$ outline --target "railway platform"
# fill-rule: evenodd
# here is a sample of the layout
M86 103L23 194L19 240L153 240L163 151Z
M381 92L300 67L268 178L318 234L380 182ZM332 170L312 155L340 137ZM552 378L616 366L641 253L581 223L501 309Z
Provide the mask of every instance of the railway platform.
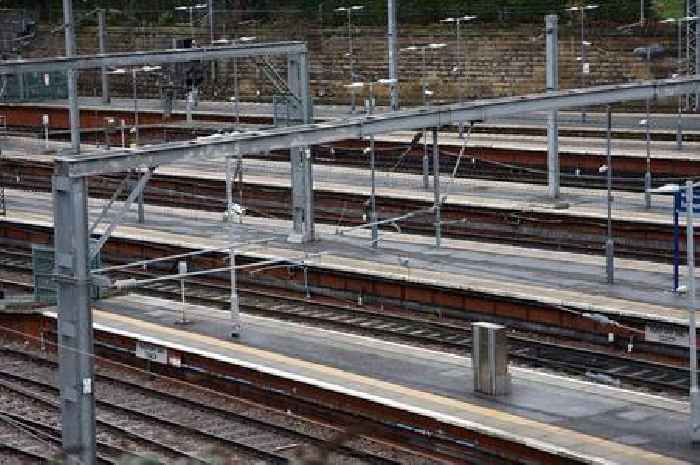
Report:
M590 464L622 464L626 465L699 463L697 449L693 449L686 437L687 403L520 368L513 368L513 392L506 397L490 398L473 393L470 358L464 355L449 355L418 348L253 316L243 316L244 331L239 341L231 341L226 333L228 312L186 304L185 308L192 325L177 325L181 304L143 296L120 296L95 302L94 321L96 329L124 335L163 347L210 357L249 369L292 379L433 418L446 423L498 437Z
M611 285L605 283L604 257L452 239L444 239L441 249L436 249L430 237L383 231L381 246L376 250L369 246L369 230L354 230L340 237L333 225L317 225L318 240L305 246L286 243L286 239L290 226L290 221L265 218L246 217L244 224L234 226L233 235L242 241L270 238L269 243L239 252L243 256L259 259L278 258L295 261L304 260L309 266L338 273L360 274L399 283L412 283L463 292L496 295L518 300L534 302L550 307L572 309L586 313L601 313L612 317L639 319L687 326L686 298L671 291L672 271L669 265L626 259L616 259L616 283ZM146 205L146 225L137 224L135 212L128 213L122 225L117 228L112 236L117 240L166 245L192 250L224 246L230 233L219 213ZM9 190L5 192L11 207L2 223L51 228L50 194ZM102 200L90 199L90 216L99 214Z

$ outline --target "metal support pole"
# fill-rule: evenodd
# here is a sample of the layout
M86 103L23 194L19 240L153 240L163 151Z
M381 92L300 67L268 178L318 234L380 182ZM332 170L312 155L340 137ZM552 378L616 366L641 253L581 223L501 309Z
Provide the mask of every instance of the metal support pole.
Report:
M22 103L26 98L25 79L25 75L24 73L20 73L17 75L18 85L19 98ZM18 54L18 59L21 59L21 55Z
M429 161L427 141L427 129L423 128L423 141L424 151L422 163L424 189L429 191ZM421 51L422 57L421 85L423 106L427 107L427 86L425 74L426 72L426 51L424 47Z
M397 44L398 40L397 27L397 0L388 0L388 48L389 70L389 79L394 79L395 83L391 85L390 96L391 111L399 111L399 93L398 58L398 48Z
M233 183L232 176L233 178L232 167L232 157L226 157L225 162L225 178L226 200L226 217L228 222L232 221L231 215L233 207Z
M293 229L288 238L289 242L307 242L315 240L314 219L313 176L313 163L310 147L292 147L290 151L292 191L292 205ZM309 89L309 78L308 57L306 53L288 56L288 87L299 99L301 103L300 107L295 107L294 119L307 123L311 122L312 112Z
M700 395L698 391L697 368L696 314L695 258L694 245L694 210L693 181L687 181L686 186L686 223L688 278L688 286L689 339L690 391L690 433L691 441L696 442L700 441Z
M135 144L137 147L140 145L139 134L139 117L138 108L137 89L136 74L137 72L135 68L132 71L133 95L134 105L134 128Z
M438 127L432 129L433 143L433 172L434 194L435 226L435 247L440 249L441 241L441 211L440 188L440 169L439 156L438 133Z
M103 9L97 9L98 25L98 36L99 50L100 54L105 54L107 50L107 41L106 18L106 11ZM109 104L111 100L110 93L108 76L106 67L101 67L101 74L102 96L102 103Z
M144 195L145 185L144 187L139 193L137 201L138 203L138 211L137 209L138 217L138 223L141 224L145 224L145 216L144 199Z
M210 39L210 44L213 43L214 39L214 15L213 0L208 0L209 27Z
M240 124L240 86L238 72L238 61L236 57L234 57L233 60L234 87L234 96L235 118L235 127L238 131Z
M60 393L63 450L67 457L66 464L96 464L95 423L95 400L93 395L94 367L92 316L90 305L90 292L87 209L87 187L86 178L73 178L68 175L68 166L57 160L53 180L55 235L55 274L57 297L59 381Z
M644 178L644 184L645 192L644 196L646 209L651 209L651 192L652 186L651 163L651 144L650 121L650 100L646 99L646 122L645 126L646 138L646 170Z
M612 167L611 140L612 118L611 108L609 104L606 109L606 115L607 125L606 138L607 142L606 147L607 179L607 232L605 248L606 256L606 264L607 284L614 284L614 243L612 233L612 204L613 200L612 193L612 178L613 172Z
M460 65L460 74L465 71L466 65L462 42L461 37L461 20L457 19L456 23L456 27L458 47L458 53ZM464 79L463 75L458 77L459 87L459 103L464 103ZM459 138L462 139L464 138L464 122L460 120L459 125Z
M239 298L237 288L237 283L235 253L234 247L231 247L229 253L229 259L231 268L230 277L230 284L231 290L230 297L231 337L239 337L241 332L240 308L239 303ZM234 241L233 220L229 226L231 233L230 240L232 244Z
M422 162L423 177L423 181L424 189L428 191L430 186L429 177L429 162L427 140L427 129L423 129L423 146L424 150Z
M378 244L379 236L377 220L376 201L376 192L375 169L375 141L374 136L370 136L370 159L371 181L371 214L370 221L372 225L371 230L371 242L373 248L377 248Z
M354 58L353 43L353 39L351 17L351 7L347 7L348 35L348 52L350 64L350 82L355 82ZM351 114L356 114L356 97L355 92L351 92Z
M193 101L194 97L191 89L187 94L186 103L186 122L190 125L193 121L193 117L192 113Z
M67 80L69 104L69 113L71 132L71 146L74 153L78 154L80 151L80 115L77 86L78 72L71 69L67 71ZM65 36L65 47L66 57L70 57L76 55L76 46L74 22L72 0L63 0Z
M680 94L678 97L677 120L677 129L676 138L677 150L682 150L682 98L683 98ZM677 36L678 46L678 56L677 73L680 78L682 71L682 26L683 22L679 19L677 20L678 26Z
M582 87L586 87L586 75L587 51L585 43L585 10L582 5L580 10L581 14L581 77ZM585 106L582 110L582 122L586 123L586 111Z
M371 182L370 207L371 211L370 215L371 231L371 245L374 249L378 247L379 235L377 220L376 201L376 188L375 165L375 139L373 135L370 138L370 160ZM370 82L369 87L369 114L373 114L374 104L373 86Z
M700 52L697 47L700 47L700 20L694 20L694 34L695 38L694 57L693 57L695 65L694 74L700 74ZM700 93L696 92L694 104L695 104L694 111L696 112L700 111ZM690 16L697 16L698 12L697 4L697 0L692 0L695 4L694 13Z
M547 129L548 143L548 194L551 199L557 199L560 195L560 174L558 136L558 111L555 110L548 113ZM558 70L558 15L546 15L546 82L547 92L553 92L558 91L559 87Z

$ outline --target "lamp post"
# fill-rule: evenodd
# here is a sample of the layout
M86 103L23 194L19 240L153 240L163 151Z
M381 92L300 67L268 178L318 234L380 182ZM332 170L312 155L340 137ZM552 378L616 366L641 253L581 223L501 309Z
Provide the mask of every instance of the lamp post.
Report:
M371 190L370 195L370 216L369 221L371 225L371 247L377 249L379 238L376 209L376 191L375 168L375 140L373 134L370 137L370 145L369 149ZM356 90L367 86L369 91L368 94L367 115L372 115L375 107L374 95L373 91L374 85L384 85L389 86L391 90L397 83L397 79L378 79L380 80L365 82L354 82L345 86L350 89L354 93Z
M650 99L647 98L645 103L646 105L646 119L640 120L640 125L645 127L646 143L646 170L644 178L644 186L645 206L647 209L651 208L651 193L652 185L651 162L651 134L650 130L651 126L650 103ZM645 47L640 47L634 50L633 54L645 60L647 64L647 73L650 78L653 78L652 67L652 61L663 57L665 53L665 49L658 44L652 44Z
M612 235L612 204L613 200L612 193L612 149L611 145L612 115L610 105L607 105L606 112L606 164L599 169L600 174L606 173L607 181L607 229L605 246L606 260L606 266L607 284L614 284L614 243Z
M690 413L690 419L689 423L690 431L690 438L692 442L696 442L700 441L700 393L698 389L697 372L696 307L695 264L694 239L694 206L693 181L687 181L686 186L686 227L687 249L688 279L687 289L688 293L689 333L689 347L690 389L689 395Z
M419 45L414 45L401 49L401 51L416 52L420 52L422 57L421 82L422 104L427 107L429 103L428 96L432 95L432 92L427 89L426 70L426 52L429 50L434 50L446 47L446 44L442 43L429 43L431 44ZM429 190L429 160L427 142L427 134L426 127L422 129L423 135L424 147L423 164L423 180L425 190Z
M460 17L450 17L440 20L444 23L454 23L456 26L456 35L458 44L458 54L460 62L459 68L460 72L458 76L459 88L459 103L463 103L464 99L464 87L462 79L463 78L462 73L464 73L466 69L466 59L464 54L462 41L461 38L461 23L471 21L477 19L477 16L469 15L465 15ZM461 120L459 123L459 137L464 138L464 124Z
M146 73L160 70L162 66L143 66L145 67L131 69L133 90L134 110L134 125L133 129L135 136L135 145L139 146L139 116L137 92L137 78L136 76L138 72L142 72ZM105 73L115 75L126 74L126 70L121 68Z
M663 23L677 23L677 46L678 50L677 63L677 73L673 77L678 77L682 75L682 26L684 22L693 21L700 19L698 16L685 16L687 17L673 18L668 18L660 22ZM682 96L678 96L677 121L677 125L676 142L678 150L682 150Z
M234 96L228 99L234 104L235 121L236 129L238 129L240 122L240 94L238 70L238 62L237 57L233 57ZM249 42L256 40L256 37L250 36L245 36L235 39L220 39L212 42L213 45L220 45L239 44Z
M194 30L193 15L193 11L206 8L209 6L206 4L196 4L191 6L179 6L175 7L175 11L188 11L189 15L189 20L192 38L194 39Z
M568 8L567 11L580 13L580 28L581 38L580 36L581 54L580 58L581 66L581 87L585 87L586 83L585 77L590 71L589 63L587 61L587 48L592 44L585 40L585 11L593 10L598 8L598 5L592 4L587 4L589 5L576 6ZM586 122L586 114L585 109L582 112L582 122Z
M348 45L348 55L350 67L350 81L355 82L354 58L352 26L352 11L360 11L364 9L364 6L360 5L339 7L334 10L337 12L342 13L346 13L347 17ZM354 91L351 95L351 114L355 114L356 108L355 94Z

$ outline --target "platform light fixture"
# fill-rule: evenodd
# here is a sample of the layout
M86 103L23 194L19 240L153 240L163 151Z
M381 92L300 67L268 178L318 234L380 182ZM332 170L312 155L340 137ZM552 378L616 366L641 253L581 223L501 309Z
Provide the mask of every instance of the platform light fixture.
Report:
M203 9L209 6L206 4L196 4L189 6L176 6L175 9L177 11L187 11L189 14L189 20L192 39L194 39L194 32L193 11L196 10Z
M422 45L414 45L401 49L401 51L408 52L420 52L422 57L421 82L421 90L423 106L428 107L428 97L433 95L433 93L427 89L426 72L426 52L429 50L435 50L443 48L448 45L444 43L429 43ZM424 150L422 164L424 190L429 190L429 164L427 138L427 133L425 128L423 128L423 146Z
M590 67L587 61L587 48L591 46L591 42L586 40L585 35L585 12L597 9L600 6L596 4L586 4L588 5L572 6L565 10L574 13L580 13L580 26L581 40L580 38L581 52L580 58L576 58L581 64L580 70L581 70L580 78L581 82L581 87L585 87L586 83L586 77L590 71ZM586 114L585 109L582 112L582 122L586 122Z
M139 116L138 107L136 74L139 72L147 73L161 70L162 66L153 66L145 65L147 66L131 68L133 90L134 110L134 125L131 131L135 136L135 145L139 146ZM113 75L125 75L128 71L122 67L114 70L107 71L106 74Z
M456 24L456 36L458 48L459 64L453 67L453 72L459 71L466 72L466 58L464 52L461 36L461 23L475 20L479 17L472 15L464 15L459 17L450 17L440 20L441 23ZM459 86L459 103L464 103L464 88L461 73L457 73L460 84ZM459 123L459 134L460 138L464 138L464 125L461 120Z
M672 75L672 79L681 76L683 63L682 56L682 29L683 23L690 21L697 21L700 17L696 16L685 16L687 17L669 18L661 21L661 23L677 23L677 41L678 45L677 66L677 74ZM678 96L677 123L676 143L678 151L682 150L682 96Z
M364 153L369 155L370 175L371 188L370 197L370 215L369 222L371 226L371 248L378 248L379 237L378 224L376 210L376 199L375 156L375 140L373 135L369 136L370 146L364 150ZM372 115L375 107L375 102L373 89L375 85L383 85L391 87L397 83L397 79L390 79L384 78L373 81L363 82L354 82L344 86L350 89L354 93L359 89L366 87L369 89L369 95L366 106L368 115Z
M362 5L351 5L349 6L342 6L335 9L335 12L340 13L345 13L347 16L347 28L348 52L344 55L349 58L350 77L350 81L353 82L356 80L353 44L352 21L352 13L362 11L365 7ZM351 114L355 114L356 108L355 94L351 92Z

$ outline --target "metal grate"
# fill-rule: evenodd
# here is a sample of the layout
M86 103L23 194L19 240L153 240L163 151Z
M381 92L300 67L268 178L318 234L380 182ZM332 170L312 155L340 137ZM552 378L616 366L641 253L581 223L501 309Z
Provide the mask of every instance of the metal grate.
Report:
M54 249L47 246L32 244L32 268L34 292L33 293L35 301L51 304L56 304L56 286L53 279L54 265ZM90 269L94 269L101 268L101 254L98 254L90 265ZM100 298L99 286L91 286L91 298L95 300ZM96 244L97 241L91 239L91 244Z

